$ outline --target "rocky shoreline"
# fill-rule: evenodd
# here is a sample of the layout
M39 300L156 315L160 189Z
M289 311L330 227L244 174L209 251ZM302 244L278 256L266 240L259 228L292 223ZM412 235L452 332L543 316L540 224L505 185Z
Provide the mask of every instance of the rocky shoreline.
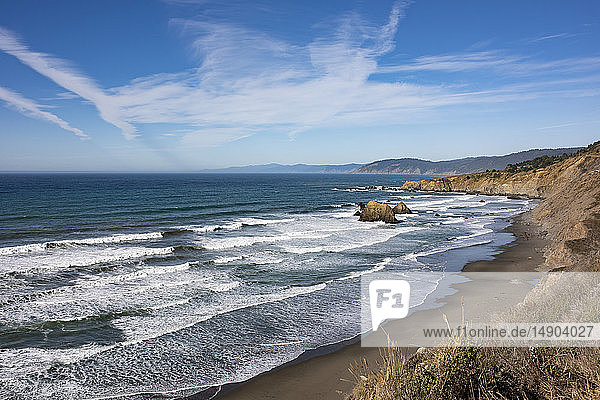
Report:
M440 192L458 192L543 199L541 203L533 210L533 220L541 226L550 243L545 252L546 266L550 269L561 269L581 271L600 271L600 142L596 142L568 158L543 168L515 173L509 169L407 182L402 185L401 189Z

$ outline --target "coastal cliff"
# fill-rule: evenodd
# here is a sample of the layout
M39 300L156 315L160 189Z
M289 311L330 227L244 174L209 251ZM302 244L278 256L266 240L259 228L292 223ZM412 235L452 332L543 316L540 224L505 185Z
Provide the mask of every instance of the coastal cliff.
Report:
M558 398L585 399L600 399L600 350L596 347L459 347L451 343L437 348L421 348L412 356L405 355L400 348L390 347L383 352L382 360L374 371L365 363L356 368L357 384L346 400L430 399L470 399L493 398L554 399ZM547 270L572 271L600 271L600 142L596 142L572 156L539 160L517 164L503 170L404 183L402 189L444 192L452 191L499 195L536 197L542 200L535 208L518 218L531 228L528 235L543 237L543 241L548 243L544 256ZM597 296L598 278L593 274L549 274L534 287L519 304L505 309L503 320L528 322L551 321L565 322L582 321L596 321L598 317ZM514 260L513 268L525 265L528 260Z
M503 170L407 182L402 185L402 190L418 190L440 192L461 192L491 195L522 196L543 199L533 211L533 219L541 226L551 243L545 253L546 265L550 268L566 268L570 270L585 270L600 271L600 142L596 142L572 155L561 159L547 161L550 165L540 168L529 169L534 163L507 167Z

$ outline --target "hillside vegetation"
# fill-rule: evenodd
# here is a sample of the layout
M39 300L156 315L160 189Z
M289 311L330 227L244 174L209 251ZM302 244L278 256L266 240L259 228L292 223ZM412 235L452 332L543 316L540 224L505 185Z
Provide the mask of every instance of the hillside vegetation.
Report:
M377 174L399 174L422 175L454 175L459 174L483 172L487 170L502 169L510 165L517 165L529 160L547 158L557 158L571 154L581 148L562 148L560 149L536 149L509 154L501 156L489 156L471 157L452 160L440 161L430 161L412 158L390 159L376 161L357 168L353 173Z

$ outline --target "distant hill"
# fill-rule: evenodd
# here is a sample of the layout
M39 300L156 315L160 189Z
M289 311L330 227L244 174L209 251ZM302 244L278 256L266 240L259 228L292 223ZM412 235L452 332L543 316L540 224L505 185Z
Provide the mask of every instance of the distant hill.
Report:
M357 169L365 164L354 164L356 163L337 165L314 165L302 164L286 165L271 163L272 164L258 165L254 165L238 167L231 167L220 169L215 169L205 170L202 172L215 173L326 173L330 174L337 173L348 173Z
M470 173L483 172L487 170L498 170L506 168L510 164L516 164L543 156L558 156L564 154L571 154L582 148L578 147L576 148L542 149L536 149L509 154L501 156L491 156L471 157L453 160L443 161L429 161L412 158L392 159L377 161L362 166L353 171L353 173L374 174L440 175L454 175Z

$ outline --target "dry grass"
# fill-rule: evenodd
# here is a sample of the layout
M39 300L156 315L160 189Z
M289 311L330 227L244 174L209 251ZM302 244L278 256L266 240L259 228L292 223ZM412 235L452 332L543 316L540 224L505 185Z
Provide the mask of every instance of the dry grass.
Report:
M483 348L447 346L433 349L421 349L410 358L406 358L398 348L390 347L383 351L380 364L373 369L363 361L352 369L357 382L354 389L346 400L439 399L600 399L600 350L596 348Z

